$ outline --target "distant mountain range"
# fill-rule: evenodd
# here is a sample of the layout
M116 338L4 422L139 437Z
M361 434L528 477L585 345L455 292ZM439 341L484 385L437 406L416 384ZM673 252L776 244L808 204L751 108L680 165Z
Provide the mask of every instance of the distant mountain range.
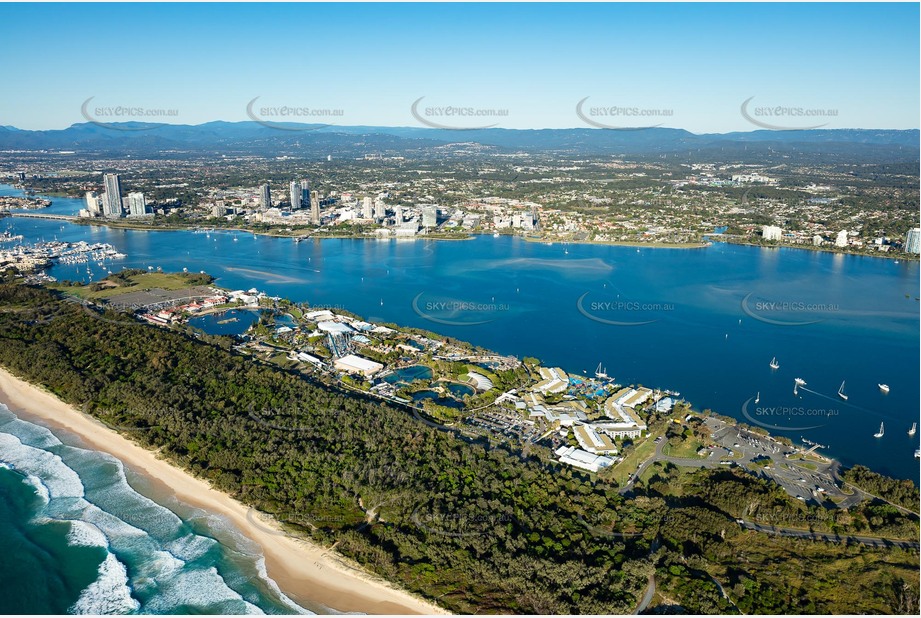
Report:
M362 152L417 152L448 144L471 143L504 151L551 152L592 155L650 155L685 152L728 156L738 153L796 153L907 161L919 157L919 130L827 129L778 131L766 130L720 134L695 134L682 129L652 128L637 130L613 130L588 128L523 130L492 128L460 131L430 128L285 124L283 129L252 121L238 122L217 121L198 125L179 125L129 122L108 124L80 123L61 130L31 131L0 125L0 150L66 150L107 153L151 153L167 151L212 152L241 152L257 154L350 154Z

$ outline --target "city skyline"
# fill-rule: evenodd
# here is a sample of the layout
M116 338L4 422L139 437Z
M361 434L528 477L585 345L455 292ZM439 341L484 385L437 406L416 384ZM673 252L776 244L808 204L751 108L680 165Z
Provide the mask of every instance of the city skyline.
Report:
M61 129L76 123L139 121L198 124L215 120L318 123L344 126L552 128L665 126L698 133L758 130L758 121L781 128L917 128L919 103L917 4L673 5L423 5L355 6L301 5L158 5L54 6L5 5L0 11L8 24L42 19L43 45L30 47L31 30L14 28L0 45L0 52L17 59L17 84L0 99L0 125L33 130ZM257 33L297 20L330 25L316 31L308 51L289 46L287 37L269 37L258 48L245 43ZM184 43L173 48L127 44L137 22ZM75 47L66 33L96 28L102 21L113 25L114 44L83 37ZM88 83L84 75L92 66L104 66L120 80ZM751 112L760 107L793 109L781 123ZM482 114L468 118L443 114L447 106ZM586 110L622 108L612 115L589 116ZM829 112L815 120L796 110ZM47 84L55 83L58 94L49 101ZM183 61L191 54L200 60L192 64ZM290 74L303 75L292 87Z

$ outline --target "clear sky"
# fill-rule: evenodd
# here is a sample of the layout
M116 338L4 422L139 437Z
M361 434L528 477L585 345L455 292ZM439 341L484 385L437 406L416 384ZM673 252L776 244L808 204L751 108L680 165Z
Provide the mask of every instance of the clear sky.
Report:
M80 106L92 96L92 105L178 110L167 122L193 124L216 120L247 120L246 103L260 96L256 109L264 105L343 110L333 123L351 125L424 126L410 114L411 103L424 96L423 106L456 106L509 111L505 117L487 119L507 128L558 128L587 126L576 113L576 103L589 96L586 106L617 106L670 111L669 117L632 121L710 132L757 129L740 114L741 103L753 96L752 105L834 110L837 116L821 118L828 128L919 128L919 4L862 4L230 4L66 4L0 4L0 61L3 71L0 93L0 124L29 129L62 128L83 120ZM810 120L787 117L786 122L810 124Z

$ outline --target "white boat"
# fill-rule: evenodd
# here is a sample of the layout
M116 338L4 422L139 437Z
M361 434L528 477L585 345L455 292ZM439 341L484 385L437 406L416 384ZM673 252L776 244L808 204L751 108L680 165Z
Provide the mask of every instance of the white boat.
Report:
M874 435L875 438L879 438L883 437L884 433L884 423L881 422L881 425L879 431L875 434Z
M844 389L845 381L842 381L842 383L838 391L838 396L842 399L846 401L848 397L843 391Z
M495 238L499 238L500 237L500 233L497 232L493 234L494 239Z
M921 458L921 448L915 450L914 455L915 458Z
M603 379L607 379L609 377L606 372L606 368L602 369L602 364L600 361L595 373L595 377Z
M773 369L779 369L780 364L776 361L776 357L774 357L770 363L770 367Z
M916 434L917 427L917 423L916 422L912 424L912 425L908 432L908 436L912 436Z
M888 385L884 384L878 384L879 389L883 392L886 393L890 392L890 388Z
M806 381L801 378L795 378L795 384L799 386L802 386L806 385Z
M755 402L756 404L760 402L760 390L759 393L758 391L754 400L754 404Z

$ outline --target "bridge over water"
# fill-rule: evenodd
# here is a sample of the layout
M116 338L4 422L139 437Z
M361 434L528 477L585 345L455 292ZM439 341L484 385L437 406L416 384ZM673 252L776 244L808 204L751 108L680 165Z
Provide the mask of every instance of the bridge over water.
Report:
M80 218L79 217L68 215L35 213L11 212L2 213L12 217L56 220L69 221L74 221Z

